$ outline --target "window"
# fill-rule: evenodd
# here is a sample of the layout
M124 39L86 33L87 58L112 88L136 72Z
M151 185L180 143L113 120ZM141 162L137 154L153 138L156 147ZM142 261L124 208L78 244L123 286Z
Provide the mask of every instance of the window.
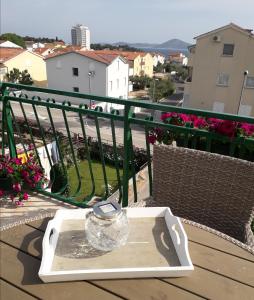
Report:
M110 91L112 91L113 87L113 81L111 81L109 82L110 86Z
M119 60L117 61L118 65L118 72L120 68L120 61Z
M245 86L247 88L254 88L254 76L247 76Z
M117 79L117 89L119 89L119 79Z
M218 78L217 85L222 86L228 86L229 80L229 74L221 73L219 73Z
M124 84L126 87L127 83L127 78L125 76L124 80Z
M78 76L79 75L78 68L72 68L73 74L73 76Z
M75 92L79 92L79 87L73 87L73 91Z
M224 44L223 51L223 55L228 56L233 56L234 48L234 44Z

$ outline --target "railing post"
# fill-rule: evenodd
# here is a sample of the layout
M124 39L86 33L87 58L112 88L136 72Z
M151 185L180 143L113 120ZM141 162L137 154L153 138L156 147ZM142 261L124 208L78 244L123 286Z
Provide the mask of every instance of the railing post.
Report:
M9 91L7 90L5 85L3 84L1 87L1 92L2 96L1 96L3 104L2 121L2 137L3 135L2 144L2 153L4 156L5 150L4 152L5 140L5 129L6 131L9 148L9 154L12 158L17 156L15 144L14 134L12 122L11 109L9 100L5 97L9 95Z
M124 114L124 150L123 179L123 197L122 206L124 207L128 206L128 201L129 181L129 170L130 153L131 146L132 148L131 141L131 134L130 123L129 119L131 116L131 109L130 111L131 106L128 104L125 105Z

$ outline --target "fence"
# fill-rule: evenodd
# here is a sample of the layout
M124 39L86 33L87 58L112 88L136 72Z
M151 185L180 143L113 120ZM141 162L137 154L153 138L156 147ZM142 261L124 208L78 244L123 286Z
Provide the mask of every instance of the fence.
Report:
M154 121L152 116L156 110L163 113L170 112L201 117L208 119L213 118L235 122L242 122L254 125L254 118L235 115L183 108L154 103L147 103L142 101L118 99L47 89L9 83L2 83L1 88L2 118L2 155L8 150L10 157L17 157L17 146L19 142L25 155L28 155L27 141L32 144L36 156L41 165L41 159L37 149L37 142L39 134L41 143L44 148L44 153L53 173L49 187L36 187L39 193L82 207L86 207L88 203L96 194L96 178L97 174L94 169L93 153L89 141L91 134L96 137L101 171L100 176L104 186L102 199L108 198L111 193L109 183L110 177L108 173L106 161L107 155L102 139L105 138L111 141L112 145L111 158L114 162L115 188L119 190L119 201L124 206L128 206L129 192L129 180L132 179L134 201L138 201L137 192L135 152L138 139L147 155L147 165L149 177L149 191L152 196L152 154L151 133L154 138L155 128L160 128L161 132L169 137L165 143L170 143L172 139L176 139L177 143L181 146L210 151L216 151L216 142L228 147L227 155L254 160L254 138L242 135L231 137L200 128L193 127L188 123L185 127L173 122ZM71 96L83 100L92 100L98 102L112 103L124 106L124 114L120 115L118 110L113 110L109 113L103 111L100 106L93 109L82 103L78 106L74 106L68 100ZM50 142L54 142L57 150L58 160L58 165L66 180L58 191L54 192L50 188L59 175L59 171L55 170L52 155L48 148ZM77 153L72 132L81 137L81 142L85 152L86 164L86 171L84 175ZM144 118L135 116L133 112L135 107L151 111L151 116ZM53 98L41 99L40 93L61 96L66 100L62 103L57 103ZM83 189L87 182L86 175L88 173L91 187L88 195L84 195ZM74 176L76 184L70 195L66 195L66 190ZM123 144L123 152L120 157L119 153L118 144ZM33 96L27 97L26 91L33 94ZM71 162L67 166L66 155ZM63 139L68 149L63 148ZM38 129L35 137L34 127ZM89 120L89 127L84 123ZM33 126L30 125L33 118ZM119 162L123 161L123 167ZM26 132L24 136L24 127ZM70 167L72 171L70 176Z

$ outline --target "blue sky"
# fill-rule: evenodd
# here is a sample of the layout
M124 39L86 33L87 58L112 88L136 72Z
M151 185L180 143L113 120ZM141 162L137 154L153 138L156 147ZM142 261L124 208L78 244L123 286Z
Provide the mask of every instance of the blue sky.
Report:
M179 38L188 42L193 42L193 37L200 34L232 22L245 28L254 28L254 0L142 0L56 0L1 0L1 33L12 32L22 35L53 37L57 36L68 42L70 41L70 28L77 23L81 23L89 27L91 31L91 42L116 42L120 41L137 42L149 42L160 43L172 38Z

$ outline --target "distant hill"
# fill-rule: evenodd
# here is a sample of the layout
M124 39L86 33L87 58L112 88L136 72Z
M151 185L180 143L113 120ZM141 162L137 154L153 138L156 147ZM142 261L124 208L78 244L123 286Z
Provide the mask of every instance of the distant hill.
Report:
M169 40L159 45L158 48L166 48L170 49L168 48L175 49L186 49L190 44L181 40L177 39L173 39Z
M125 45L126 45L137 48L157 48L176 49L187 49L187 48L190 44L179 39L172 39L160 44L150 43L134 43L122 42L114 43L112 44L118 46Z

